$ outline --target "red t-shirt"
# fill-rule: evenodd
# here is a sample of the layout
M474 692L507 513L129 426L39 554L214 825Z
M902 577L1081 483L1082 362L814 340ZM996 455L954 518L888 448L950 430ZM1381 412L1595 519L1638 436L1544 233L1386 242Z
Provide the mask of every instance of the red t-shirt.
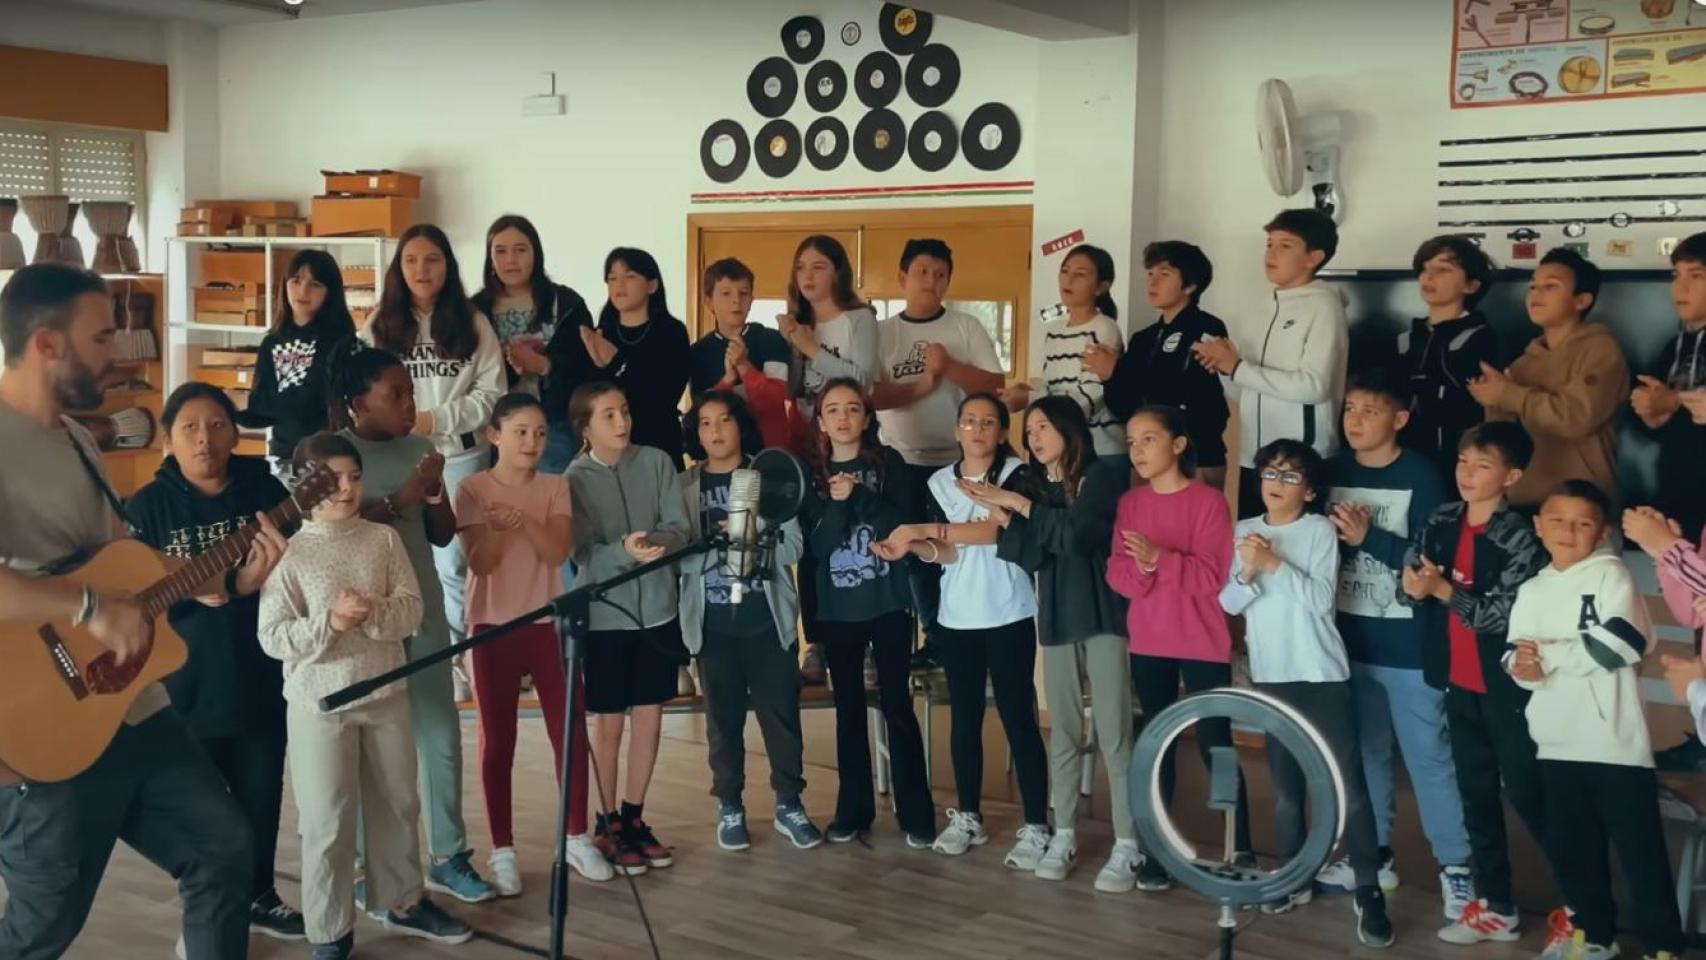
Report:
M1449 682L1462 689L1478 693L1486 693L1486 687L1479 656L1478 643L1475 631L1461 621L1456 611L1449 612L1448 629L1450 647L1449 670ZM1475 540L1486 528L1486 523L1476 526L1470 524L1466 514L1461 523L1457 547L1449 573L1454 590L1474 587L1474 570Z

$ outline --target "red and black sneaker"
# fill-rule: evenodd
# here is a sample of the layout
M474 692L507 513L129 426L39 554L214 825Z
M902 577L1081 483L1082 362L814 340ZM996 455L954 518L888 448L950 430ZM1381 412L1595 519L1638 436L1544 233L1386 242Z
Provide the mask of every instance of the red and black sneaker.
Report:
M652 868L666 868L673 864L672 850L658 840L649 826L641 819L636 819L623 823L623 831L620 838Z
M594 836L594 843L616 871L631 876L643 875L649 868L647 859L632 845L626 832L626 826L619 816L609 816L599 813Z

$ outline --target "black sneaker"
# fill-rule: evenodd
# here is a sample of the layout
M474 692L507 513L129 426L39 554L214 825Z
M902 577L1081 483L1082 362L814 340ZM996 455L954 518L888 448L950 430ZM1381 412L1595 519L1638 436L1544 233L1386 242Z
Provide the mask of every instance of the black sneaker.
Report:
M649 825L639 818L631 821L626 821L618 838L628 849L642 856L650 868L657 869L667 868L673 864L672 850L658 840Z
M926 673L937 669L940 665L936 650L932 644L926 643L918 648L912 655L910 661L910 671L916 673Z
M472 938L473 929L469 924L450 915L440 908L430 898L423 897L406 917L393 910L388 912L384 924L387 929L406 935L448 944L461 944Z
M305 940L306 936L303 914L283 903L276 891L270 891L250 904L250 927L252 931L280 940Z
M353 951L354 939L352 931L333 943L323 944L313 944L310 956L311 960L348 960Z
M1383 948L1391 945L1394 940L1393 927L1387 912L1385 895L1378 886L1364 886L1355 891L1355 911L1358 918L1357 935L1359 942L1367 946Z
M1145 855L1136 871L1136 886L1138 890L1146 892L1163 892L1172 888L1172 879L1155 858Z
M1706 770L1706 744L1693 734L1689 734L1682 742L1674 746L1655 752L1654 756L1656 768L1662 772L1695 772Z
M842 844L855 841L869 829L848 824L837 820L830 823L825 830L825 839L832 844Z
M917 850L928 850L933 849L936 835L907 832L905 836L905 842L909 848Z

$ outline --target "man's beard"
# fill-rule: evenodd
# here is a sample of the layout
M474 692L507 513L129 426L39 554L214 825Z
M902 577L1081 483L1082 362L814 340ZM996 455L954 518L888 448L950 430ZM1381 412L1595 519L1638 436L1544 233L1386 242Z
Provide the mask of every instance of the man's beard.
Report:
M57 399L62 409L73 411L91 411L99 408L104 400L104 389L99 375L78 357L67 357L55 378L54 387Z

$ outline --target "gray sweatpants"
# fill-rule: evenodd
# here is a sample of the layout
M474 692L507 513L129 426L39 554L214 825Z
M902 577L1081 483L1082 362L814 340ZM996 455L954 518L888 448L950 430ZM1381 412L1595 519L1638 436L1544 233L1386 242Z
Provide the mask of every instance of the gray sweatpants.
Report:
M1092 724L1109 779L1112 823L1118 840L1136 840L1128 798L1128 775L1133 745L1133 709L1127 639L1105 633L1075 644L1042 647L1045 698L1051 721L1049 748L1051 767L1052 809L1055 829L1074 829L1079 809L1080 763L1088 738L1082 719L1082 683L1086 674L1090 681Z

